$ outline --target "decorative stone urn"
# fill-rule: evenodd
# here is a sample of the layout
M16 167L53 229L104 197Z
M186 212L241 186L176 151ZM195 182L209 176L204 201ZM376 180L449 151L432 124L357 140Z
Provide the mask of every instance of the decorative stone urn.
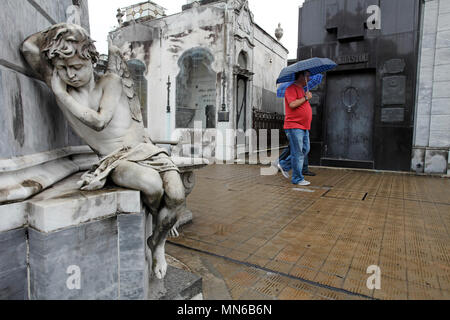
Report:
M278 27L275 31L275 35L278 41L280 41L282 38L284 34L284 30L281 27L281 22L280 24L279 22Z

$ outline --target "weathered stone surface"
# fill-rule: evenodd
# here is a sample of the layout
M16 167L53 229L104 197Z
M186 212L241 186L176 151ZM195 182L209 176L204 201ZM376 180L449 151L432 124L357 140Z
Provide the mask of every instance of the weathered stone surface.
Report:
M449 82L443 81L445 82L434 82L433 89L433 99L436 98L450 98L450 90L448 89L449 87Z
M69 300L78 299L119 299L119 259L118 240L117 217L113 218L81 225L76 227L53 233L45 234L30 228L29 233L30 257L30 281L31 299L35 300L44 299ZM68 269L72 266L77 266L81 272L81 283L80 290L70 290L67 284L69 278Z
M68 6L72 5L72 0L47 1L43 0L24 1L4 0L2 4L2 18L0 22L0 29L4 31L0 35L0 69L2 74L0 81L0 158L7 158L65 147L69 143L67 124L63 119L50 92L41 81L36 80L21 55L19 49L21 44L25 37L50 26L52 21L61 22L66 20L65 12ZM81 0L84 17L88 17L85 0ZM80 143L79 139L71 139L70 144L75 145ZM86 19L81 19L86 23Z
M387 61L386 61L384 65L384 72L393 74L396 73L400 73L404 71L406 65L404 60L402 59L392 59Z
M447 49L449 48L438 48L440 49L436 49L435 64L437 66L450 64L450 50Z
M143 300L147 298L148 294L148 266L145 257L146 244L145 233L145 218L144 214L129 214L127 215L119 215L118 217L120 268L120 299L125 300Z
M382 108L381 111L381 122L386 123L390 123L403 122L404 120L404 115L405 109L403 108Z
M440 98L436 99L433 99L432 103L432 107L431 114L434 115L450 115L450 98Z
M58 198L54 198L31 203L29 218L29 222L30 226L44 232L50 232L98 219L113 215L117 212L117 198L115 193L111 192L94 193L90 194L88 193L84 194L80 192L75 191L71 194Z
M411 171L419 173L424 173L425 163L425 154L426 150L423 148L414 148L413 151L413 156L411 166Z
M22 300L27 299L28 295L27 284L27 250L25 228L14 230L0 233L0 300Z
M441 65L437 68L435 69L434 76L434 81L446 81L448 84L450 81L450 64L446 64L448 65Z
M23 227L27 222L27 204L22 202L23 203L17 203L5 205L0 205L0 232L4 232L15 229Z
M393 76L391 77L387 77L383 78L383 82L382 105L395 105L404 104L406 101L406 76Z
M430 140L429 145L430 147L439 148L449 148L450 146L450 131L447 129L443 130L431 130L430 133Z
M439 14L438 9L438 5L437 1L432 1L425 4L424 13L424 34L434 33L437 31L438 15Z
M150 283L150 300L189 300L197 296L202 293L202 279L198 276L186 271L169 266L166 278L162 280L153 279Z
M425 162L425 173L440 173L444 174L447 173L448 159L448 151L438 150L428 150L426 151Z
M438 20L438 31L449 30L450 30L450 13L442 13L440 12ZM445 1L440 1L443 2Z
M424 147L428 146L429 142L430 128L430 116L428 115L423 116L419 115L417 117L415 129L415 140L414 145Z
M450 30L445 30L447 31L441 31L437 33L437 42L436 47L439 48L446 48L450 47Z
M422 102L418 102L417 107L417 115L425 115L429 116L431 113L431 103L429 102L424 102L420 101Z

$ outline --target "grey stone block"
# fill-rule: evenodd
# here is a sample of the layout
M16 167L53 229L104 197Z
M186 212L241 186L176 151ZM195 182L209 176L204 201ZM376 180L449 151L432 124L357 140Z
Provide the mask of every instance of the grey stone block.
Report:
M438 21L438 31L446 30L450 30L450 13L441 13L443 14L439 14Z
M433 99L432 104L431 114L434 115L450 115L450 98L440 98L438 99Z
M439 48L441 49L436 49L435 62L435 66L446 65L450 64L450 50L447 48Z
M0 300L26 300L28 295L27 284L27 256L26 233L24 228L14 230L0 233Z
M435 68L434 75L434 81L447 81L450 87L450 64L446 64L448 65L441 65ZM449 50L450 52L450 48L446 50Z
M435 82L433 86L433 99L436 98L450 98L450 96L449 83L446 81L442 82Z
M189 300L202 293L202 278L187 271L179 269L169 266L166 278L163 280L152 279L150 283L150 300Z
M436 47L439 48L446 48L450 47L450 30L446 30L448 31L441 31L437 33L437 40Z
M438 5L437 1L430 1L432 2L428 2L425 4L424 13L424 34L433 33L435 33L437 29L438 15Z
M429 142L430 120L430 116L425 115L425 116L418 115L415 128L415 140L414 145L417 146L427 147Z
M414 148L413 151L413 156L411 164L411 171L419 173L423 173L424 172L425 164L425 156L426 150L422 148Z
M444 13L450 13L450 2L445 0L441 0L440 3L439 7L439 11L441 14Z
M448 154L449 154L448 150L428 150L426 151L425 162L425 173L433 174L443 174L447 173L448 159Z
M450 146L450 132L447 128L446 130L430 130L430 140L429 145L430 147L439 148L449 148Z
M436 49L434 47L432 48L422 48L420 56L420 60L421 68L429 68L434 66L435 58L435 53Z
M432 114L431 119L430 131L442 131L449 130L450 133L450 115L433 115Z
M118 299L119 291L119 277L118 266L119 262L117 218L113 217L105 220L89 223L61 231L45 234L32 229L29 230L30 262L30 281L31 299L35 300L46 299L66 300L87 299L105 299L109 300ZM78 267L81 273L81 285L80 290L72 290L66 285L69 278L68 269L71 265Z
M145 256L146 245L145 232L145 218L144 214L126 214L118 216L119 240L120 266L120 299L125 300L143 300L147 298L148 294L148 268Z
M419 102L417 105L417 115L430 115L431 113L431 103L423 102Z

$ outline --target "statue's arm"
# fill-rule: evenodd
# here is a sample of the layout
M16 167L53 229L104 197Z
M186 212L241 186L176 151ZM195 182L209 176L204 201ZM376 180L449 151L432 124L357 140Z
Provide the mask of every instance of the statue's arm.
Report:
M102 131L111 121L113 119L114 113L122 95L122 85L121 80L118 76L112 75L107 75L103 85L104 85L102 99L98 111L95 111L89 108L89 106L85 106L76 101L67 91L54 82L63 81L58 77L57 72L54 72L52 89L56 96L58 103L84 124L94 130L98 131Z
M41 52L41 47L43 39L42 33L39 32L27 38L23 43L20 50L25 59L36 75L46 82L51 87L51 80L53 72L53 68L52 67L47 60L43 59Z

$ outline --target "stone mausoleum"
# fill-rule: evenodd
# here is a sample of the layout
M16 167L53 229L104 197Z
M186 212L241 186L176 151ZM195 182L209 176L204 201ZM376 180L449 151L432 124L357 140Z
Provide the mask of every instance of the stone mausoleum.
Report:
M313 164L331 166L402 171L411 171L446 174L448 170L450 135L449 81L448 74L450 3L445 0L306 0L300 9L298 59L302 60L314 56L327 57L337 62L338 68L327 74L326 81L316 90L312 105L314 116L311 134L312 149L310 159Z
M197 155L224 160L235 159L237 146L243 151L250 151L231 134L226 134L227 129L240 129L244 131L253 128L253 108L270 113L284 114L283 100L276 98L276 86L275 81L281 69L287 65L288 50L278 41L255 23L247 1L237 0L204 0L190 2L182 7L182 11L166 17L163 8L152 2L146 2L122 9L119 19L123 18L120 28L111 33L113 44L120 48L127 58L135 73L136 85L141 88L141 98L152 138L162 140L176 140L180 137L184 137L179 151L184 155ZM204 140L202 146L192 144L190 137L196 122ZM222 133L223 139L214 139L218 131Z

